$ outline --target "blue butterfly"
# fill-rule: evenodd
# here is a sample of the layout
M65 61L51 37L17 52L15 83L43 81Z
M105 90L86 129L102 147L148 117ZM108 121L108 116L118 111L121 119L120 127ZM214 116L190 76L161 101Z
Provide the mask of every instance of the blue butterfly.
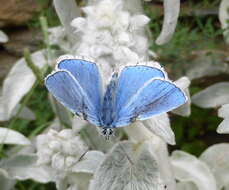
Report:
M173 83L167 79L167 75L162 68L142 65L130 66L125 67L120 73L114 73L109 83L106 88L104 94L102 88L102 82L98 67L91 59L87 59L83 57L74 57L62 56L59 60L56 67L56 71L47 76L45 80L45 85L47 88L56 99L75 114L82 117L92 124L103 128L103 134L108 138L113 133L113 129L115 128L127 126L136 120L146 120L156 115L170 111L180 106L186 102L187 98L182 90Z

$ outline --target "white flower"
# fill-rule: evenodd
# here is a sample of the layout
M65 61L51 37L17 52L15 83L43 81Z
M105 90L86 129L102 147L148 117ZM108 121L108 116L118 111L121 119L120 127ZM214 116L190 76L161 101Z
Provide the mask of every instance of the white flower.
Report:
M81 37L80 45L76 48L75 54L79 55L83 55L90 56L96 59L97 63L101 65L103 73L107 76L111 75L112 70L117 67L131 63L136 64L137 62L145 60L148 56L148 44L147 39L144 33L144 26L149 22L149 18L144 15L133 15L131 14L123 8L123 0L103 0L92 6L85 7L83 10L87 16L85 18L81 17L75 18L71 23L74 28L76 33L80 33ZM109 69L103 64L106 62L113 69Z
M65 30L62 26L56 26L58 27L53 27L48 29L49 35L49 41L51 45L58 45L61 50L65 53L68 52L66 53L71 53L72 47L72 43L68 40L66 31Z
M47 134L43 134L38 136L37 139L37 146L38 164L45 165L49 166L56 171L57 175L57 177L63 178L69 171L70 173L73 166L87 150L86 146L80 138L79 136L76 136L72 129L65 129L59 132L56 131L51 129Z

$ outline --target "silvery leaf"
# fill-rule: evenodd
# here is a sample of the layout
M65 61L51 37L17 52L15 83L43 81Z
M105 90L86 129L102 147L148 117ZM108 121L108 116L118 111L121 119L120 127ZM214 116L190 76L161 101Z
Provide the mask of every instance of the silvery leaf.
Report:
M6 170L11 178L21 180L32 179L38 182L45 183L49 182L53 180L53 176L52 171L48 168L42 167L38 165L36 165L37 157L36 155L32 154L26 154L22 155L17 155L8 159L2 160L0 163L0 168L2 168Z
M49 38L50 44L59 46L60 48L60 50L52 50L52 53L53 59L55 59L60 56L63 55L63 52L67 52L70 53L69 51L71 50L72 46L71 41L67 39L67 36L66 31L63 26L58 26L56 27L48 28L49 36ZM54 62L55 63L55 60L52 60L54 61L49 63L51 63L51 65L52 67Z
M171 158L171 162L173 169L174 174L176 179L182 182L183 181L193 182L198 188L200 190L217 190L215 178L208 165L204 162L200 160L199 160L194 156L185 152L181 151L174 151L172 154Z
M58 26L54 27L48 28L49 36L50 43L53 44L57 45L62 37L65 36L65 31L63 26Z
M88 190L89 183L92 177L92 175L87 173L75 173L73 174L68 176L68 183L76 186L77 184L78 190Z
M12 113L12 112L16 106L26 93L30 92L29 91L32 87L36 79L36 78L32 71L27 65L24 58L22 58L16 62L5 79L3 83L2 97L3 105L5 116L7 118L9 118ZM44 51L41 50L31 54L34 64L40 68L41 68L46 64L46 60L44 55Z
M64 0L66 1L60 0L54 0L54 5L58 16L62 24L70 37L70 39L76 39L76 34L74 34L74 30L72 26L71 25L71 21L75 18L80 16L80 11L79 6L78 8L75 0ZM75 42L74 40L73 44Z
M224 134L229 134L229 117L227 118L225 118L220 124L217 129L217 133Z
M0 31L0 43L5 43L9 40L7 35L1 30Z
M162 30L159 36L156 40L156 42L158 45L162 45L166 43L171 39L173 34L175 31L179 15L180 9L180 0L164 0L164 18Z
M142 5L141 0L124 0L124 9L129 11L130 13L134 14L138 14L143 12L143 8Z
M170 161L168 156L168 152L167 145L164 141L149 130L144 126L142 122L136 122L129 126L125 127L124 129L128 136L130 140L136 144L142 144L142 143L147 141L147 143L149 143L150 150L155 156L159 169L163 183L167 186L167 190L175 190L175 180L172 173Z
M2 97L0 97L0 121L5 121L9 120L12 116L15 116L17 112L21 105L20 104L16 105L16 106L13 110L10 116L11 117L7 117L5 113L4 114L4 109L2 101ZM35 115L29 108L25 106L25 108L24 106L18 116L19 118L31 120L35 120Z
M218 111L218 116L224 118L229 117L229 104L226 104L222 106Z
M227 0L221 0L219 11L219 19L221 23L223 29L225 29L224 36L227 43L229 43L229 28L228 30L229 23L228 25L229 17L229 11L228 13L229 5L229 1Z
M35 114L27 107L25 105L25 108L24 106L18 116L19 118L31 120L35 120L36 118ZM21 105L19 103L15 108L12 113L13 116L16 115L17 112Z
M192 97L192 102L198 106L204 108L211 108L220 106L229 102L229 82L219 82L221 83L217 83L201 91L193 96Z
M26 145L30 145L30 140L25 137L25 136L18 132L11 129L4 128L0 127L0 144L9 144Z
M8 178L7 176L7 172L0 168L0 179L1 189L4 190L13 190L14 188L15 183L16 185L16 181L13 179Z
M166 190L176 190L176 185L174 176L171 165L169 157L168 148L166 143L158 137L156 136L155 136L150 139L149 141L151 149L151 150L154 154L156 157L156 158L163 183L167 186Z
M87 173L70 173L63 179L55 181L57 190L87 190L89 185L89 181L91 180L92 175Z
M148 139L150 139L154 137L155 136L157 136L148 129L144 126L143 122L139 121L137 121L128 126L124 127L124 130L128 136L128 139L137 144L137 143L141 143Z
M214 54L210 55L205 52L201 52L200 50L200 52L196 54L196 58L191 62L189 67L187 68L187 72L186 74L190 80L198 79L203 77L210 76L214 76L227 73L228 75L229 71L229 66L226 62L222 62L222 60L225 60L225 55L224 55L214 52Z
M220 124L217 129L217 133L224 134L229 134L229 118L225 118Z
M72 185L65 190L79 190L78 186L76 185Z
M177 185L177 190L200 190L198 188L194 183L190 182L178 182Z
M216 179L218 189L222 189L224 187L229 184L229 164L228 160L229 156L229 143L222 143L220 144L216 144L210 147L201 154L200 159L201 160L207 164L212 171Z
M179 115L184 116L189 116L191 113L191 109L190 104L191 106L191 101L190 96L189 89L188 89L191 82L188 77L182 77L176 81L175 82L176 85L182 89L188 98L188 100L185 104L174 110L172 112Z
M160 114L162 115L155 116L150 119L143 121L144 126L156 135L157 135L163 139L166 142L172 145L176 144L175 143L175 136L172 130L171 131L170 121L168 115L168 114L164 113L166 114Z
M67 109L60 103L49 93L49 99L53 110L57 116L61 124L63 125L70 126L68 127L72 126L72 116L71 112Z
M92 175L95 171L100 165L103 161L105 156L104 155L102 152L98 151L90 151L86 153L79 162L76 163L74 167L73 165L72 171L75 172L80 173L78 172L87 173L92 173Z
M88 126L88 122L84 120L77 116L74 116L72 122L72 129L77 133L81 131L87 124Z
M218 111L218 116L224 118L224 119L220 124L217 129L217 132L220 133L225 134L223 133L229 134L229 104L226 104L222 106Z
M163 186L161 182L160 175L157 164L155 159L155 155L152 154L149 150L148 144L144 143L140 145L136 145L130 142L126 141L127 142L121 142L115 145L107 155L105 159L94 175L89 187L89 190L114 190L118 189L133 190L131 189L140 190L156 190L163 189Z
M102 129L100 128L98 128L92 125L89 124L81 130L80 133L81 138L82 138L87 145L93 149L97 150L101 150L101 151L105 152L109 151L114 144L119 140L118 130L115 131L115 137L111 137L111 138L108 142L102 135Z

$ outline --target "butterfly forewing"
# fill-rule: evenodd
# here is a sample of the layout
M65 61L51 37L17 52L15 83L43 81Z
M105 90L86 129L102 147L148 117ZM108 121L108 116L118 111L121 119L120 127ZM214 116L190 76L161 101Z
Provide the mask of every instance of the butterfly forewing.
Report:
M88 120L88 121L97 126L101 126L100 112L101 106L101 84L100 77L97 66L93 63L90 63L86 61L80 60L68 60L68 59L60 62L58 66L58 71L50 75L46 79L45 84L49 91L53 94L55 98L68 108L78 115L83 115L84 119Z
M164 78L167 76L166 75L163 71L158 68L140 65L136 66L133 66L125 67L120 74L120 76L118 82L117 90L116 105L116 109L119 110L125 105L134 94L136 94L139 89L143 86L145 82L152 78Z
M59 62L57 66L58 69L64 69L69 71L77 80L81 86L85 91L88 97L97 111L100 112L99 109L101 108L102 96L102 86L100 74L97 65L93 62L88 59L83 61L83 57L82 59L64 59Z

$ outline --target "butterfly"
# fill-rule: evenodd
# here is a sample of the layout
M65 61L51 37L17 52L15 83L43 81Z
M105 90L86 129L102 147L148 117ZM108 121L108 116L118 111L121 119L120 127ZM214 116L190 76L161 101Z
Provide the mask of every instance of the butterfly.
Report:
M45 80L45 85L49 91L58 101L75 114L82 117L90 123L103 129L102 132L107 138L113 133L113 129L126 126L137 120L145 120L150 118L153 116L167 112L180 106L186 102L187 98L183 91L172 82L168 80L167 75L163 68L157 65L153 66L148 66L139 64L125 67L119 72L114 73L104 91L103 90L103 85L99 69L96 63L91 59L83 57L62 56L58 59L55 71L48 75Z

